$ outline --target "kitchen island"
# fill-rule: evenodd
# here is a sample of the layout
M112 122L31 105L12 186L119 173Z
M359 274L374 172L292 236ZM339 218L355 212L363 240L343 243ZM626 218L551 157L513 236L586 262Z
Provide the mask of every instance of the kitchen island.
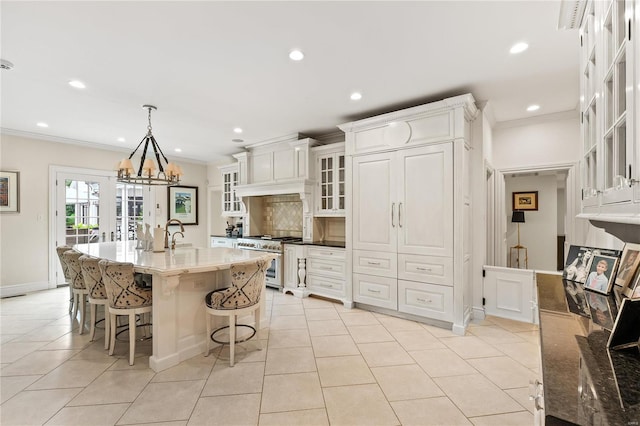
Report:
M162 371L198 354L202 354L204 350L205 334L205 315L203 303L205 295L212 290L226 287L230 284L229 269L232 264L252 259L264 257L271 259L276 255L270 253L224 248L204 248L186 247L160 252L147 252L135 248L137 241L116 242L85 244L79 244L74 247L84 254L113 261L133 263L135 273L150 274L152 278L153 296L153 353L149 360L149 366L155 371ZM262 319L266 319L264 309L262 309ZM260 302L264 308L265 297Z

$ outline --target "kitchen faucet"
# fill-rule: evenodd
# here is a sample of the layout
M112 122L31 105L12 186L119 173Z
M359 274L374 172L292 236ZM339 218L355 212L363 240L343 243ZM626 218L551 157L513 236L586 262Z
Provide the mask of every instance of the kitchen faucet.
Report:
M175 238L178 233L179 234L184 238L184 236L183 232L177 231L172 234L171 249L174 250L175 250L175 243L176 245Z
M170 233L168 228L171 223L175 222L180 225L180 232L184 238L184 227L181 221L177 219L174 218L167 221L165 225L165 233L164 244L164 248L169 248L169 238Z

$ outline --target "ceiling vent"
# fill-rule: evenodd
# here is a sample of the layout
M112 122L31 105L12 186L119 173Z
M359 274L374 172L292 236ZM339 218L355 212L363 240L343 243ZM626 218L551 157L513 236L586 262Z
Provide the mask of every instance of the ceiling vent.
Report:
M558 26L558 29L578 29L580 26L586 4L586 0L562 0L561 2Z

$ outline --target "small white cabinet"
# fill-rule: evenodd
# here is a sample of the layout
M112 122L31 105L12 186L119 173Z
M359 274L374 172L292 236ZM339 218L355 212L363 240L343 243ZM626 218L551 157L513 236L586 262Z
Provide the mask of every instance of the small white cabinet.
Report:
M219 168L222 178L222 216L226 216L228 217L241 215L241 210L240 201L236 194L236 187L239 183L239 171L237 163L231 165L223 166Z
M312 151L315 159L316 191L314 216L345 216L345 179L346 175L345 162L344 143L337 143L313 148Z

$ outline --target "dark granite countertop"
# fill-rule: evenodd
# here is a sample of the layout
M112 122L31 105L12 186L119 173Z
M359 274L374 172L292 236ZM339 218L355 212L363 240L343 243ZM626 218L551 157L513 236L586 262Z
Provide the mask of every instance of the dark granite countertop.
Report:
M309 242L305 242L299 241L297 242L285 242L285 244L307 245L317 246L328 247L341 248L345 248L345 242L343 241L337 241Z
M210 237L219 238L221 238L236 239L240 237L229 237L225 235L210 235Z
M559 276L538 274L538 292L545 413L547 425L577 424L582 425L638 425L640 421L640 353L637 347L625 350L609 350L606 346L619 304L619 298L614 294L606 296L583 289L581 284L565 281Z

